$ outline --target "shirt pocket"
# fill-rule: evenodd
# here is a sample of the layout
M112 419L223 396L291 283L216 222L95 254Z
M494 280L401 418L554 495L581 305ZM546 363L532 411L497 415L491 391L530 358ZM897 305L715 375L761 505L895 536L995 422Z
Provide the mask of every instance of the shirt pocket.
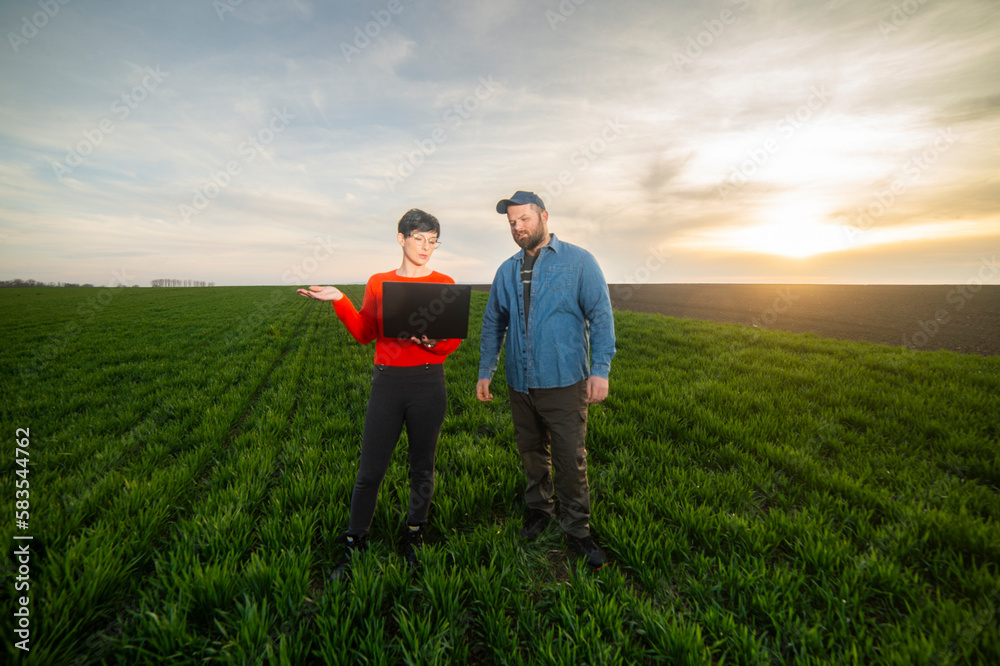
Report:
M545 280L542 285L544 288L556 290L568 289L575 285L575 271L573 266L552 266L545 269Z

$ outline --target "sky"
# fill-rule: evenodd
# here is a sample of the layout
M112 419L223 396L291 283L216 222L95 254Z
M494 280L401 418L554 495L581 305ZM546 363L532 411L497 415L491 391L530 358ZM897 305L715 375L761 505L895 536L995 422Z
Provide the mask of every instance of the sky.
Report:
M421 208L441 220L441 244L429 265L463 283L489 283L500 263L518 250L495 203L521 189L539 193L549 212L549 231L594 253L608 282L963 284L977 279L1000 283L1000 15L994 0L804 0L646 1L576 0L318 2L307 0L186 0L153 2L106 0L2 0L0 59L0 279L148 286L153 279L198 280L223 285L353 284L400 265L395 225L408 208Z

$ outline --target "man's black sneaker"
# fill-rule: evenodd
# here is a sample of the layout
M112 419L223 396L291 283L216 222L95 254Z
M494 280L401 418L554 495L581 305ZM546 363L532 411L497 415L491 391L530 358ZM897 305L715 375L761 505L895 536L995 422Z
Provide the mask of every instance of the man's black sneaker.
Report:
M539 537L549 523L551 519L550 515L540 510L532 509L525 520L524 525L520 532L520 537L525 540L531 541Z
M405 540L405 545L406 551L405 558L407 563L411 569L415 569L419 566L418 553L422 550L423 544L423 530L422 526L415 526L407 525Z
M367 549L367 540L365 536L344 535L344 549L334 569L329 578L332 580L337 580L349 573L352 559L362 552Z
M607 560L606 556L590 536L579 538L567 534L566 539L567 543L574 552L580 557L585 558L588 566L592 571L596 571L602 568L605 564Z

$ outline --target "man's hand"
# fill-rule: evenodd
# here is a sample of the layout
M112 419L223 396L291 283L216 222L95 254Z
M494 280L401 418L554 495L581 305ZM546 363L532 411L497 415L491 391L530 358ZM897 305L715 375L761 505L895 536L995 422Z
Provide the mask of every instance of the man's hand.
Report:
M490 392L489 388L491 381L490 379L480 379L477 384L476 393L478 399L483 402L490 402L493 398Z
M298 289L297 293L306 297L324 301L333 301L340 300L344 295L340 290L332 286L311 286L308 290L304 289Z
M587 404L592 404L601 402L607 398L609 391L609 383L608 379L591 375L587 381Z

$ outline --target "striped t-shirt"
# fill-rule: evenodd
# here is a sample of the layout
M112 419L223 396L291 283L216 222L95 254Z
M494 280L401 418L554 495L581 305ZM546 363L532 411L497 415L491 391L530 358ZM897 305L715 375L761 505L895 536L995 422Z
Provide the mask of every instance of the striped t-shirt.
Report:
M527 326L530 303L531 286L533 267L538 255L531 255L525 252L522 266L520 276L523 287L523 297L524 303L525 325Z

